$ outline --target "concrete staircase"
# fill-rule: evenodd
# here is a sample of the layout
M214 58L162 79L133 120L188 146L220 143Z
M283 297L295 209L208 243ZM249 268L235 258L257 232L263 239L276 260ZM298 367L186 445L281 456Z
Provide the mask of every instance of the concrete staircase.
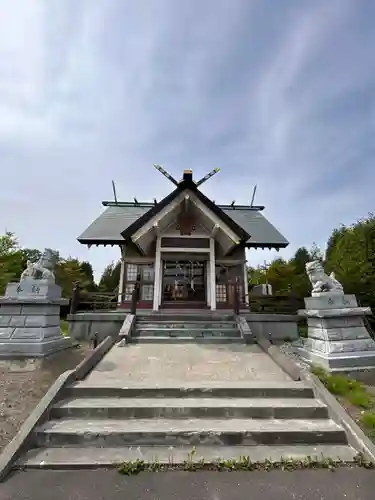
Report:
M298 458L323 455L335 459L352 460L356 452L348 445L345 431L329 418L326 406L314 398L313 390L303 382L237 382L233 383L211 382L155 386L135 385L126 386L126 380L98 383L87 380L75 384L67 388L63 397L52 409L49 421L35 430L35 448L30 450L19 463L27 468L95 468L99 466L110 466L123 461L141 459L149 462L184 464L195 445L197 461L203 457L208 464L218 458L227 459L249 456L252 461L279 460L282 456Z
M160 314L136 317L136 328L131 340L134 343L192 342L209 343L222 343L243 342L242 338L235 319L233 315L213 315L208 312L204 313L191 315L187 314L181 315L166 315Z

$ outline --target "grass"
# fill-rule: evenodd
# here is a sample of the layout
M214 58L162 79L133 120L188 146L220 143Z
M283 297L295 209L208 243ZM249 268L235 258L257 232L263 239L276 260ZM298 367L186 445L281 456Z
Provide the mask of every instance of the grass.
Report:
M322 368L317 366L312 366L312 373L317 376L329 391L333 394L340 397L343 403L349 403L353 406L361 410L361 414L357 420L363 429L370 438L375 440L375 399L366 389L363 383L356 380L353 380L343 375L331 375Z
M308 337L308 328L307 324L303 323L298 323L298 329L299 337L306 338Z
M69 327L68 322L66 320L62 320L61 318L60 323L60 327L63 335L66 336L68 335Z
M361 391L354 391L350 392L347 396L348 401L354 406L364 409L370 409L374 407L374 403L372 398L365 390Z
M312 373L317 376L329 391L334 395L342 397L358 408L371 409L374 405L374 401L370 394L367 392L363 383L359 381L351 379L349 377L342 375L330 374L322 368L317 366L312 366Z
M349 467L356 466L364 467L370 469L375 469L375 464L365 459L361 452L355 457L353 462L345 462L341 460L334 460L323 456L319 457L312 457L308 456L304 459L285 458L281 457L279 461L266 460L259 462L252 462L249 456L242 456L238 458L228 459L219 459L213 462L206 462L203 457L199 459L195 458L196 452L194 447L182 464L174 464L172 460L168 463L161 463L156 460L152 462L147 462L138 459L133 461L124 462L118 466L118 470L121 474L128 475L133 475L142 472L162 472L170 470L182 470L192 472L203 470L220 471L264 471L279 470L288 471L308 469L327 469L332 471L341 466L345 466Z
M360 422L364 428L365 430L372 439L375 440L375 412L373 412L367 411L362 414L360 418Z

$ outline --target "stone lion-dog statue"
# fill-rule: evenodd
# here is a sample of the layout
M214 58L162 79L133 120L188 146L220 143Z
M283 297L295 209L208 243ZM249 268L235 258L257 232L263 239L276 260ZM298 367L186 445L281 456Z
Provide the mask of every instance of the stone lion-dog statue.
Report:
M51 284L55 284L55 278L54 269L58 260L58 252L48 248L46 248L37 262L33 263L29 261L27 263L27 267L23 272L21 276L21 281L27 278L31 278L35 280L41 280L47 283Z
M325 272L323 266L321 262L317 260L306 263L305 269L306 267L306 272L312 285L312 290L311 295L314 296L318 295L322 293L332 293L340 295L343 295L344 293L342 284L336 279L333 272L328 276Z

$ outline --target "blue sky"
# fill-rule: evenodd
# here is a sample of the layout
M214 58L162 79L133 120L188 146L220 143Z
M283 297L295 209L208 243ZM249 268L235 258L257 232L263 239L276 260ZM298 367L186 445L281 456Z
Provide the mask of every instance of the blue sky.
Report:
M375 94L375 3L371 0L86 0L0 0L0 186L0 229L14 231L24 247L54 247L64 254L90 260L97 274L118 254L117 248L84 248L75 239L102 210L101 200L112 198L111 179L116 181L119 200L149 200L166 196L173 186L151 167L158 162L179 179L183 168L192 168L196 178L219 166L222 172L204 185L203 191L219 203L249 203L254 184L258 185L256 202L267 206L264 213L292 243L279 254L288 258L298 246L316 243L323 248L332 229L342 223L350 223L374 210ZM256 264L271 259L275 252L249 252L249 263Z

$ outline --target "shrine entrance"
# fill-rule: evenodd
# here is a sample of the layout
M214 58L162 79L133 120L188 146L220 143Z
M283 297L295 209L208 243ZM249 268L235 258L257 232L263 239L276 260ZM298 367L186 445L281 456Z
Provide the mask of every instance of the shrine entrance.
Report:
M207 271L206 260L199 260L162 260L163 269L162 296L162 306L167 307L183 307L183 304L190 308L193 304L197 307L205 307L207 304Z

